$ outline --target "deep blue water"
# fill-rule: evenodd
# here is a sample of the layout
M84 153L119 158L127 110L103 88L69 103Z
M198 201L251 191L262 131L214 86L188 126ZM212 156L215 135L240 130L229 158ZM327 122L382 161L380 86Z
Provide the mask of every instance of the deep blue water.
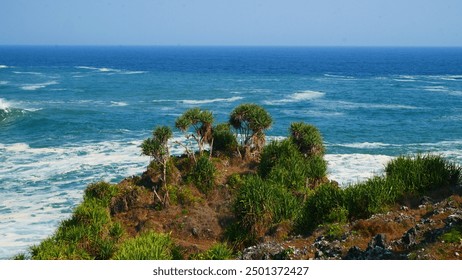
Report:
M231 110L240 103L253 102L264 106L274 118L274 124L267 134L273 137L286 136L290 122L303 121L319 126L327 146L330 176L345 185L379 174L387 161L400 154L423 152L438 153L462 164L462 48L306 48L234 47L42 47L2 46L0 50L0 258L10 257L52 233L60 219L66 218L81 199L83 190L88 183L98 180L117 181L125 176L142 173L149 159L140 156L139 143L148 136L155 125L163 124L173 126L176 117L189 108L196 107L213 110L217 123L226 121ZM173 151L182 152L176 146ZM182 139L178 131L175 136Z

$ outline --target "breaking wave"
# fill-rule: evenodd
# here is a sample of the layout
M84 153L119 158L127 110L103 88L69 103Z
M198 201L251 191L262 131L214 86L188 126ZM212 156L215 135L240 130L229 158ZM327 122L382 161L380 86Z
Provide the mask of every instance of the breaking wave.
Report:
M325 92L313 91L308 90L308 91L297 92L287 96L285 98L278 100L268 101L264 101L265 104L270 105L278 105L297 102L308 101L317 99L321 98L325 96Z

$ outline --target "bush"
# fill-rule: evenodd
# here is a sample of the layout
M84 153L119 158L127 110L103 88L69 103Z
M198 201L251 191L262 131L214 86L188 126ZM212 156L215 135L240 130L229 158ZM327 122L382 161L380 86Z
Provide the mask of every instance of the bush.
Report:
M156 233L152 232L146 232L134 238L128 240L121 244L119 250L114 254L114 259L119 260L169 260L173 259L174 245L169 235Z
M291 220L295 219L299 212L300 204L294 196L286 189L271 182L265 181L257 176L250 176L245 179L243 184L239 189L233 205L233 209L236 219L236 228L240 236L234 236L233 239L249 244L255 242L258 237L264 236L267 231L273 226L285 220Z
M238 145L237 139L230 129L230 125L226 123L217 125L213 129L213 152L215 153L219 152L224 154L231 157L233 153L237 151Z
M318 187L313 194L309 196L305 204L299 223L299 229L305 232L309 232L315 229L319 225L324 223L339 222L344 221L345 210L343 207L344 202L343 191L337 186L330 184L323 184Z
M436 155L422 155L420 154L415 156L401 156L388 163L385 169L387 177L401 182L405 187L404 193L412 195L421 195L430 190L456 185L461 182L461 167L453 163L449 162L440 156Z
M191 259L202 260L228 260L233 259L233 251L226 244L222 243L218 243L214 245L211 248L204 252L192 256Z
M321 156L305 157L300 153L295 145L287 139L280 142L273 142L266 146L262 152L261 159L258 171L263 178L267 178L290 189L302 190L308 186L326 176L327 170L327 164Z
M202 193L206 194L215 186L216 169L215 165L205 156L199 158L190 175L190 178L195 185Z
M323 156L325 151L323 140L320 132L315 126L303 123L304 122L297 122L291 124L289 131L290 131L290 139L298 148L301 153L308 157L315 156Z
M111 201L112 197L114 197L119 193L119 189L117 185L110 184L105 182L96 182L98 183L93 183L88 186L85 190L84 195L84 200L88 200L95 199L101 202L101 205L105 207L109 206L109 205Z
M389 178L379 177L374 177L365 182L350 186L344 190L345 204L346 207L349 211L350 218L366 218L373 214L382 212L388 208L388 206L396 202L398 198L402 197L402 191L404 188L401 182Z

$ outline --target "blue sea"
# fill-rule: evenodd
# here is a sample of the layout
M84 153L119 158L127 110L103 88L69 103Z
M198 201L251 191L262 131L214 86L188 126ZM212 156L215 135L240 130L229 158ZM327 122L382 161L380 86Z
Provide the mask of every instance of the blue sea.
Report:
M10 258L52 234L61 220L67 218L81 200L86 184L100 180L116 182L127 176L142 174L150 159L141 155L139 146L156 125L173 125L176 118L188 108L197 107L212 110L217 122L226 122L232 109L240 103L259 103L273 116L274 124L267 134L270 140L286 137L291 122L302 121L316 125L320 129L326 144L330 178L339 181L343 187L381 173L385 164L395 156L421 152L432 152L462 164L462 48L323 48L249 47L126 47L0 46L0 259ZM174 138L182 141L182 134L177 131ZM173 152L182 153L181 148L175 145Z

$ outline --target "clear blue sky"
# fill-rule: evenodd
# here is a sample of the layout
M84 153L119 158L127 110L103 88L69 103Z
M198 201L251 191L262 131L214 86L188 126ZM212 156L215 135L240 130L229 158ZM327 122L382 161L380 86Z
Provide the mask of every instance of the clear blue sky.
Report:
M462 46L462 0L0 0L0 44L91 45L272 45L317 46Z

